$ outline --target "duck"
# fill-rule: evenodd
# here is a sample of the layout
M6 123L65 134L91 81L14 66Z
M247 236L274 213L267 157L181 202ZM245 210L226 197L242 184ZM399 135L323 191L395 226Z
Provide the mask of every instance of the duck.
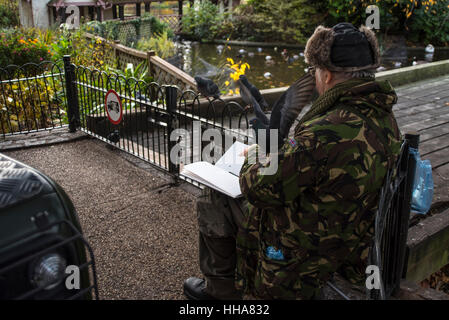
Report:
M425 49L425 52L428 53L434 53L434 52L435 49L433 45L429 44L428 44Z

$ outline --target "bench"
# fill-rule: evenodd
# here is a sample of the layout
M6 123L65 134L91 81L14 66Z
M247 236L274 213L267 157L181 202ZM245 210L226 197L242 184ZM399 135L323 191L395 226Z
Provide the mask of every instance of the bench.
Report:
M375 219L375 235L370 250L368 261L368 265L378 266L380 273L380 289L365 289L365 299L389 299L398 294L401 286L401 281L405 276L407 268L407 248L406 243L410 216L412 191L416 165L416 160L409 151L410 147L418 149L419 143L419 135L414 133L406 133L395 168L388 171L385 183L380 192L379 204ZM342 297L347 300L362 299L364 294L361 288L355 287L350 284L339 276L335 275L333 280L327 283L323 291L324 299L337 299Z

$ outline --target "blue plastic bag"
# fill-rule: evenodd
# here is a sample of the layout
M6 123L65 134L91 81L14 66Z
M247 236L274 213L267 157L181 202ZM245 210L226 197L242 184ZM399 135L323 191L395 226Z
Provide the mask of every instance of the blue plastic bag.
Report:
M414 148L410 148L410 153L415 157L416 161L416 168L413 186L412 190L411 209L413 213L426 214L429 210L431 206L432 202L434 185L433 181L431 164L429 160L421 160L418 150Z
M269 246L268 248L267 246L266 253L267 257L274 260L285 260L284 256L281 250L276 250L273 246Z

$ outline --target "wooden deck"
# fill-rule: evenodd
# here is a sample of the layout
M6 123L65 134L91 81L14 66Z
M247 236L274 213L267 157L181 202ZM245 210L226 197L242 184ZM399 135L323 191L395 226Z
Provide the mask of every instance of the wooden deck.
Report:
M397 92L399 99L393 110L401 130L403 134L409 131L414 131L420 134L420 143L419 150L422 159L430 159L433 168L434 190L433 206L442 204L449 201L449 76L445 76L434 79L415 83L398 88Z
M407 243L408 249L408 258L406 279L413 282L419 282L449 263L449 120L449 75L396 88L399 99L393 110L402 133L414 131L420 135L419 151L422 159L429 159L432 165L434 184L434 195L430 212L425 216L411 216L412 227L409 228ZM412 223L418 219L419 223Z

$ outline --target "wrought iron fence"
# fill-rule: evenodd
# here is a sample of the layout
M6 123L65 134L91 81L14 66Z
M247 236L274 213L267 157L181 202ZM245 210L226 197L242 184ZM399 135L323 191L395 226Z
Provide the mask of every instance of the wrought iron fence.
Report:
M45 61L38 64L30 63L21 66L11 65L4 67L0 67L0 120L1 132L3 136L11 134L44 130L51 128L61 127L68 124L66 109L67 104L65 84L65 73L61 63L57 63Z
M155 82L149 83L134 79L81 66L76 66L70 63L69 57L65 57L65 67L68 71L67 76L68 115L73 129L80 126L83 131L136 156L160 168L184 179L180 174L183 165L203 159L202 150L205 145L211 143L216 145L215 149L225 151L232 141L238 140L245 143L254 141L249 125L247 110L235 102L225 102L221 99L207 100L190 90L181 91L177 86L161 85ZM121 101L123 114L120 124L113 124L108 117L105 99L107 92L112 89L117 93ZM222 134L222 141L202 140L203 133L210 128L218 129ZM182 145L177 155L181 161L172 161L170 152L176 144ZM182 128L190 137L187 142L185 135L178 133Z

